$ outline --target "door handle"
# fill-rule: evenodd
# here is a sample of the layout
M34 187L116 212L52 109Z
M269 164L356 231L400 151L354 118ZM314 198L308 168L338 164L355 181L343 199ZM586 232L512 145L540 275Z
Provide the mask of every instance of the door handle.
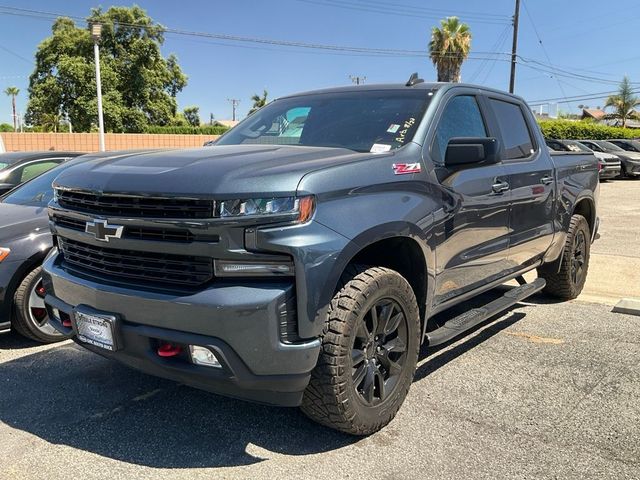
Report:
M553 183L554 179L553 177L547 175L543 177L540 180L543 185L548 185L552 183Z
M509 190L510 186L507 182L496 179L494 184L492 186L492 191L497 194L500 194L508 190Z

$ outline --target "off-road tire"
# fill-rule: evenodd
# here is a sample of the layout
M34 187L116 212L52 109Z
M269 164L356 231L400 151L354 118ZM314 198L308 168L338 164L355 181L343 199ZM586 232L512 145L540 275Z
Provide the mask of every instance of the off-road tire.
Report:
M590 252L590 244L591 238L590 229L586 219L582 215L574 214L571 218L561 263L559 271L550 271L548 267L542 267L538 269L538 275L546 280L546 286L543 291L544 293L565 300L570 300L576 298L581 292L585 283L588 271ZM572 273L572 264L576 247L576 243L581 235L584 241L582 270L577 281L574 281L574 277Z
M304 394L301 407L304 413L318 423L352 435L368 435L381 429L393 419L403 402L411 385L415 371L420 345L420 320L417 302L411 286L399 273L389 268L354 266L348 269L341 282L341 288L332 299L328 313L327 324L317 365L312 373L310 382ZM402 311L406 322L402 322L407 345L402 367L397 375L394 386L383 400L377 405L366 405L359 396L353 376L355 365L352 354L359 337L357 329L375 306L390 300L395 303L394 312Z
M41 279L42 275L42 267L38 266L27 274L18 287L14 295L14 303L12 323L12 327L21 335L41 343L53 343L65 340L67 337L61 334L48 334L42 331L37 327L29 314L29 299L32 291Z

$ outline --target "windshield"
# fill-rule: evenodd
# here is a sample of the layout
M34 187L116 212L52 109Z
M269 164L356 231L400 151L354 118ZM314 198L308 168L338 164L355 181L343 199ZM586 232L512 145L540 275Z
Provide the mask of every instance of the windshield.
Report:
M584 145L576 141L569 140L565 140L564 143L569 150L569 151L578 152L582 152L591 153L592 151Z
M616 145L612 143L605 141L600 141L598 142L600 146L607 150L624 152L624 150Z
M272 102L240 123L217 141L216 145L262 144L331 147L344 148L360 152L383 152L396 149L411 141L431 98L429 91L417 89L402 90L354 91L312 94L286 98Z
M54 168L14 189L2 199L2 202L12 204L34 206L46 206L53 197L53 193L52 182L59 174L70 166L74 161Z

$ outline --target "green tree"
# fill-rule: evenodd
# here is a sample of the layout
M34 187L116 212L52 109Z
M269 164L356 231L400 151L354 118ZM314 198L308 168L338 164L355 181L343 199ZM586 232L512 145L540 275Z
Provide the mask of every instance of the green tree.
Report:
M194 127L200 126L199 107L195 106L192 106L184 108L183 113L184 117L189 124Z
M457 17L453 16L445 19L441 21L441 28L433 27L431 34L431 39L429 43L429 54L432 61L437 70L437 80L440 82L459 82L462 63L468 56L470 51L472 35L467 24L461 23Z
M258 94L254 94L251 98L253 102L252 108L250 109L249 114L250 115L267 104L268 99L267 101L268 93L266 89L264 89L262 97Z
M10 96L12 101L12 110L13 126L13 130L17 132L17 126L16 103L16 98L19 93L19 89L14 86L13 87L9 87L5 89L4 93L8 96Z
M0 132L9 132L14 131L14 129L10 124L6 123L0 123Z
M164 40L162 26L156 23L138 6L128 7L112 7L105 11L93 9L87 21L92 22L100 21L103 25L100 43L100 56L105 130L119 132L142 132L147 125L168 125L177 112L176 95L186 86L187 78L181 70L175 56L169 55L165 60L160 50ZM70 18L57 18L52 28L52 34L39 45L36 54L36 67L30 78L29 89L30 98L25 118L29 124L41 125L46 119L45 115L60 115L70 121L74 131L83 132L91 131L97 122L97 109L93 41L88 30L77 26Z
M622 128L626 128L627 119L639 118L638 112L633 109L640 104L640 98L634 95L634 92L628 77L626 75L619 86L618 93L607 98L604 108L612 107L613 111L605 116L604 118L620 120Z

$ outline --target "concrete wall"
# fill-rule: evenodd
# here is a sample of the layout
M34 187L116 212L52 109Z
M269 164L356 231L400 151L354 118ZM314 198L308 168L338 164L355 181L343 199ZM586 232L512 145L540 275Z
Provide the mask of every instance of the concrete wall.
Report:
M92 152L99 150L99 137L97 133L0 133L2 137L7 152L45 150ZM188 135L166 134L122 134L106 133L105 138L105 144L106 150L116 150L171 147L184 148L202 146L204 142L217 138L217 135Z

